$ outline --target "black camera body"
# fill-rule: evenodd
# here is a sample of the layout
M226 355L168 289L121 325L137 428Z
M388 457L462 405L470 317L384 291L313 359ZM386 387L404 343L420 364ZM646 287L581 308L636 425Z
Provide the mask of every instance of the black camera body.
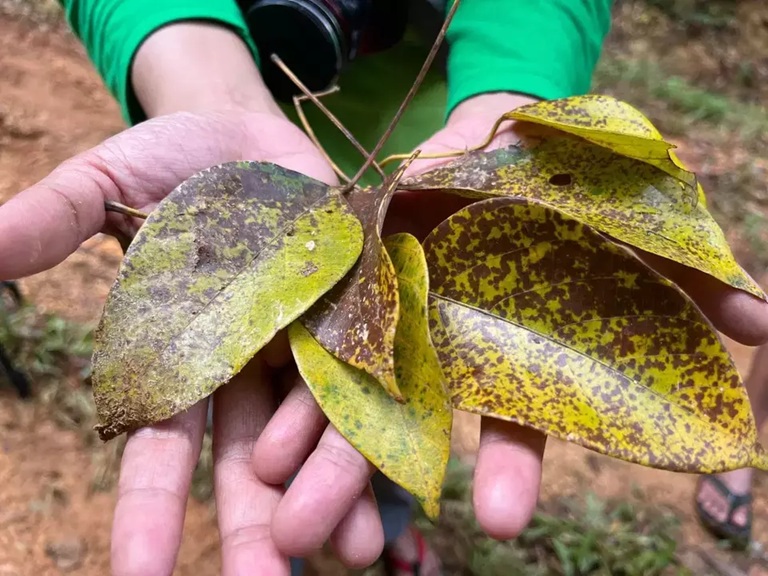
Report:
M408 24L410 0L238 0L252 37L262 57L262 74L274 97L284 103L300 92L269 58L272 53L277 54L308 88L312 93L331 88L345 67L359 55L383 51L395 45L402 39Z

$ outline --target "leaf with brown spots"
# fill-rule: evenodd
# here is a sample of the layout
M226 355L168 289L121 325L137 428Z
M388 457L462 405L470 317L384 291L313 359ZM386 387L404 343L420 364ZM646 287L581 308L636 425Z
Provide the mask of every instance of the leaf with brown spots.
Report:
M432 337L444 369L455 408L517 422L614 457L653 467L690 472L713 472L749 466L768 468L768 460L760 445L746 392L730 356L707 320L679 289L644 265L629 251L582 224L541 204L497 197L468 206L438 226L423 243L430 266L430 314Z
M402 394L396 382L394 363L394 345L399 309L397 280L395 270L380 237L384 217L396 182L395 175L379 188L354 189L348 194L347 198L363 224L365 235L365 242L361 258L343 281L321 299L301 320L304 325L323 347L341 360L368 373L378 380L393 398L402 401Z
M520 107L504 115L505 119L522 121L554 128L572 134L624 156L652 164L686 184L683 188L693 201L697 198L697 187L703 200L703 193L698 186L696 175L687 169L672 150L676 146L665 141L661 134L641 112L629 104L606 95L589 94L547 101L541 101Z
M93 362L94 393L99 417L99 434L106 440L132 429L162 421L190 407L230 379L280 330L297 318L338 282L356 262L362 250L363 232L359 221L339 191L303 175L265 162L236 162L213 167L186 180L159 204L142 226L126 254L117 279L109 295L97 333Z
M394 347L395 369L398 384L405 397L405 403L396 402L368 373L340 361L324 349L298 321L289 328L290 342L299 370L326 416L347 440L382 472L417 498L430 518L436 519L439 514L440 494L449 455L452 414L439 361L430 339L427 317L427 270L423 252L417 239L407 234L400 234L387 238L386 245L396 269L399 288L401 316L398 323Z
M734 287L766 300L764 292L737 263L721 229L701 202L692 207L680 200L681 181L649 164L615 154L606 148L564 135L554 134L516 146L485 152L470 153L451 163L402 182L400 188L411 190L440 190L478 198L501 196L530 199L540 201L577 220L630 245L702 271Z

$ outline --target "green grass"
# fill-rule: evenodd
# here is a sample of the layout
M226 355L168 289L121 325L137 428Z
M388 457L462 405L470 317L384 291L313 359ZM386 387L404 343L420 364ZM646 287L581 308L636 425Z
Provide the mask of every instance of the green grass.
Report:
M92 351L93 341L91 328L68 321L54 314L40 313L33 305L25 305L17 309L0 308L0 342L17 364L34 380L49 380L61 377L71 372L72 368L77 368L80 378L87 379L90 374L90 356Z
M485 536L474 519L470 495L471 469L453 461L450 466L444 490L443 514L438 525L433 527L426 519L419 520L421 525L441 555L447 574L465 574L475 576L645 576L689 574L676 558L678 520L668 512L627 502L606 502L591 494L579 499L562 499L542 505L529 526L516 541L498 542Z
M667 15L670 19L687 28L709 28L722 29L728 27L734 19L735 3L731 0L726 1L706 0L645 0L646 4L660 10Z
M17 309L10 307L4 302L0 302L0 343L7 352L16 366L25 373L32 385L34 393L49 410L56 422L66 427L81 430L88 436L93 435L92 428L96 420L96 416L91 389L87 384L90 377L90 361L93 345L93 334L90 327L68 321L54 314L42 313L32 305L25 305Z

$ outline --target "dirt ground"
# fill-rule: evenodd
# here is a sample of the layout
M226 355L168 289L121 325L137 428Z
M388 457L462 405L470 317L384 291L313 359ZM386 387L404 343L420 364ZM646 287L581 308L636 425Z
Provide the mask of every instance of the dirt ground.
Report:
M115 490L94 491L91 484L111 449L87 446L78 431L64 430L51 420L39 403L22 404L6 391L0 391L0 576L79 574L93 576L109 573L110 528ZM48 173L60 162L124 128L117 108L92 69L83 52L65 28L54 26L42 29L12 17L0 16L0 203ZM545 460L543 498L557 494L581 494L589 489L606 498L629 495L636 485L646 497L669 506L682 520L684 545L713 547L711 540L696 523L691 510L695 476L657 471L612 460L557 441L550 441ZM122 255L115 240L99 236L85 243L77 253L55 269L23 280L22 289L40 308L80 322L95 322ZM218 534L210 506L193 500L189 503L184 540L176 574L202 576L218 573ZM768 493L765 476L758 474L755 493L755 534L758 541L768 543ZM476 420L460 415L455 451L471 461L477 438ZM697 162L705 153L681 140L681 154L697 170ZM742 372L747 370L751 350L735 344L730 347Z

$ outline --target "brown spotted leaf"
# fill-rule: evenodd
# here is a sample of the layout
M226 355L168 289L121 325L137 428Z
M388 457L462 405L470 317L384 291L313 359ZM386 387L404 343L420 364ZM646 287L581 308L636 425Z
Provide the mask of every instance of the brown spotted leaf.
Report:
M386 244L397 271L401 312L394 345L396 378L406 403L398 403L368 374L339 360L323 348L298 321L289 328L290 342L299 370L325 414L345 438L389 478L413 494L419 501L429 517L435 519L439 513L440 494L449 455L452 414L438 357L431 343L427 318L427 269L423 252L417 239L405 233L387 238Z
M471 204L438 226L423 243L430 266L430 313L432 334L456 408L517 422L611 456L654 467L691 472L712 472L749 466L768 467L757 433L744 386L731 359L711 325L681 291L640 262L632 253L578 222L540 204L499 198Z
M665 141L653 124L639 110L627 103L606 95L588 94L553 100L536 102L516 109L504 115L505 119L522 121L547 126L578 136L621 155L651 164L685 183L689 194L695 199L698 186L696 175L685 167L673 151L674 145Z
M522 145L486 152L470 153L451 163L400 183L401 188L411 190L442 190L476 198L503 196L532 199L542 202L575 219L630 245L702 271L734 287L766 299L764 292L737 263L720 228L701 202L693 207L681 200L681 181L649 164L618 155L605 148L578 139L551 135Z
M394 344L399 308L397 280L395 271L380 236L382 224L393 190L394 180L390 179L380 188L354 189L348 194L347 198L363 224L365 235L365 242L361 257L349 274L332 290L321 299L302 319L303 324L324 348L346 363L363 370L377 379L392 396L401 401L402 395L396 382L394 367Z
M192 406L229 380L281 329L305 312L353 266L362 251L363 234L360 222L338 191L301 174L268 163L240 162L220 165L197 174L180 185L151 213L129 248L109 297L98 329L93 360L94 394L98 411L100 436L105 440L132 429L164 420Z

